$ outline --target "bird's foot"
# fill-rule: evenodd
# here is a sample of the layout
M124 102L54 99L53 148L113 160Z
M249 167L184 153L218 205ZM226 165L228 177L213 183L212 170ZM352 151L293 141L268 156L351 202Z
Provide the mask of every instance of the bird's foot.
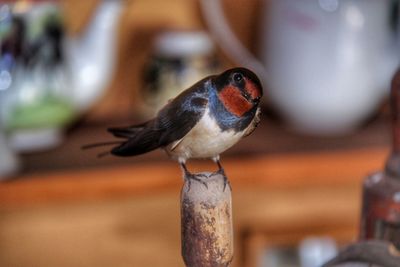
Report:
M227 177L223 168L220 168L215 172L212 174L217 174L222 175L224 180L224 184L223 191L225 191L227 184L232 192L232 188L230 183Z
M208 176L204 174L193 174L189 172L185 172L184 174L184 178L188 181L188 190L189 192L191 188L191 184L192 180L196 181L202 184L208 189L208 186L206 182L201 179L202 178L208 178Z
M200 183L202 183L208 190L208 186L207 183L202 180L201 178L208 178L208 176L204 174L194 174L190 172L189 171L186 166L185 162L180 162L180 164L184 173L184 179L188 181L188 191L190 191L191 185L191 181L194 180Z

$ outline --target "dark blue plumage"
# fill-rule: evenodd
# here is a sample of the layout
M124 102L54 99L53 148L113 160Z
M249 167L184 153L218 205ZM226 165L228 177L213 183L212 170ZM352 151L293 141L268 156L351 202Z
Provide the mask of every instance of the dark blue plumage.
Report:
M208 100L209 91L203 79L189 89L184 91L162 109L158 113L157 117L143 124L119 128L109 128L108 130L117 137L124 137L129 139L120 145L112 149L111 153L118 156L132 156L142 154L167 145L174 141L178 140L186 135L204 113Z

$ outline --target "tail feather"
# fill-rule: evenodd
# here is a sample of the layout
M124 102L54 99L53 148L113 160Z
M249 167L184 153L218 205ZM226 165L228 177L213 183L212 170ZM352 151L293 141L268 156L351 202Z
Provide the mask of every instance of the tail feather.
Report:
M122 127L108 128L108 131L112 133L115 137L124 138L124 140L106 142L90 144L82 146L82 149L88 149L102 146L113 145L117 145L109 151L103 152L98 155L98 157L102 157L111 154L118 156L132 156L142 154L151 151L160 147L161 134L161 130L156 129L149 124L153 121L148 121L148 122L138 125L127 127Z
M133 137L141 131L145 129L146 124L150 123L148 122L142 124L126 127L113 127L106 129L111 133L116 137L127 138L129 138Z
M113 148L110 152L114 155L121 156L133 156L145 153L156 149L161 146L159 142L160 138L160 132L156 130L145 130L147 131L142 131L133 137L124 142L118 146Z
M87 144L82 146L82 147L80 148L84 150L93 148L98 147L112 145L120 145L124 142L122 141L110 141L108 142L103 142Z

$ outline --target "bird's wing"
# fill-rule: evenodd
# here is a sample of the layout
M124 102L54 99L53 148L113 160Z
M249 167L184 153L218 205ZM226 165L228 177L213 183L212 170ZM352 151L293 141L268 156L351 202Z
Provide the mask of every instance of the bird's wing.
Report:
M162 109L155 118L141 125L124 128L116 128L108 129L116 136L129 138L126 142L112 149L111 153L120 156L131 156L145 153L154 149L165 146L183 137L191 130L204 114L208 101L208 95L206 89L203 84L198 83L189 89L179 95Z
M160 144L161 146L165 146L184 137L195 125L200 119L203 116L208 103L208 98L200 94L188 94L184 95L181 95L160 111L155 122L155 128L161 129Z

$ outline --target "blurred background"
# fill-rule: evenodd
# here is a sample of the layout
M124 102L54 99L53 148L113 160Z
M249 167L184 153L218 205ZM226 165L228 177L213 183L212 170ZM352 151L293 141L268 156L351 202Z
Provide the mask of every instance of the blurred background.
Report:
M156 151L134 158L96 157L103 149L80 150L85 144L112 140L105 128L134 124L149 118L171 98L201 78L234 66L245 66L255 71L264 84L263 121L254 133L223 154L222 161L233 186L233 206L235 237L235 257L232 266L267 267L316 267L337 253L340 248L358 238L361 210L361 186L366 175L382 169L390 149L391 135L388 102L390 83L398 65L399 55L398 0L347 0L238 0L234 1L186 0L99 0L21 1L0 2L0 266L184 266L180 253L179 191L182 183L179 165L167 158L163 151ZM207 161L191 161L188 167L194 171L214 170L214 163Z

